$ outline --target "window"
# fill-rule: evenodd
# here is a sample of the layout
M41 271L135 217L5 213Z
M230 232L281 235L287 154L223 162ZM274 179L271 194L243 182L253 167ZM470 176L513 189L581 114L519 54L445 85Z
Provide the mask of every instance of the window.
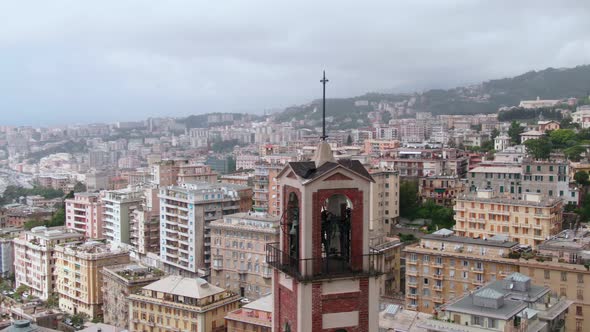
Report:
M578 273L577 278L577 282L581 284L584 283L584 275L582 273Z
M541 166L537 166L537 171L541 171Z
M468 279L468 272L467 271L463 271L463 279Z
M583 289L578 289L577 292L577 298L578 300L582 300L584 299L583 294Z
M566 288L562 287L560 289L560 296L564 296L565 298L566 294Z
M567 272L563 271L562 273L561 271L561 281L567 281Z
M498 327L497 320L490 318L487 319L488 327L489 328L496 328Z
M428 278L424 278L424 285L429 285L429 279Z
M549 280L550 278L550 271L548 270L544 270L544 278L545 280Z
M472 315L471 325L477 325L482 326L482 322L483 320L481 316Z
M583 310L582 306L576 306L576 315L581 316L583 316Z
M551 196L549 197L553 196L553 191L551 190L548 191L548 196Z

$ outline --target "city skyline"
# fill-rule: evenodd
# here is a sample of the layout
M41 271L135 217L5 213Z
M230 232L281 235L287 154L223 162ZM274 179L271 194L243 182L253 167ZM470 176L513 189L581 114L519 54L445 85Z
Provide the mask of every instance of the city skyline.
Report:
M460 1L436 2L432 1L410 4L372 2L361 8L333 2L311 5L303 1L279 8L263 3L231 3L207 7L181 2L147 6L138 2L116 4L107 2L97 6L66 2L39 5L35 12L29 12L21 4L0 4L1 12L10 13L3 21L5 27L0 33L0 44L5 60L0 66L3 73L0 83L5 95L0 104L5 124L42 126L63 124L123 121L165 116L179 117L210 112L245 112L256 113L311 101L320 97L319 88L315 83L322 69L328 70L332 79L329 95L334 98L355 96L374 91L412 92L430 88L449 88L551 67L575 66L587 61L590 50L584 36L589 27L583 2L570 2L570 6L524 2L510 5Z

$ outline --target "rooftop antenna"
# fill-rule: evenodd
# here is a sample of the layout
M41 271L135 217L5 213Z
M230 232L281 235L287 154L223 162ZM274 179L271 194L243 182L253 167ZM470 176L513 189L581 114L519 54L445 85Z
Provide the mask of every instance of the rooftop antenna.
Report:
M326 127L325 123L326 117L325 113L326 107L326 83L330 80L326 79L325 70L323 72L323 79L319 81L323 84L323 99L322 120L322 133L321 140L325 141L328 136L326 134Z

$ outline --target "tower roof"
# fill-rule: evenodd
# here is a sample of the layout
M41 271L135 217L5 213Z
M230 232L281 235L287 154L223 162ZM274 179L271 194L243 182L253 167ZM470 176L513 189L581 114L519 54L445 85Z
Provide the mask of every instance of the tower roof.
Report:
M316 162L312 161L289 162L285 168L279 173L277 177L280 177L286 170L291 169L296 176L303 182L310 182L337 168L343 168L352 172L374 183L374 180L368 171L358 160L341 159L337 161L326 161L320 166L316 168Z

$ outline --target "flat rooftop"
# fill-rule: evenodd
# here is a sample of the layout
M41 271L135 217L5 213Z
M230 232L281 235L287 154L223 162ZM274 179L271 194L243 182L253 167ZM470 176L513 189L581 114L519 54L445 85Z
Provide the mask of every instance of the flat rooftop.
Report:
M455 243L470 244L486 246L494 247L507 248L512 248L518 246L519 244L518 242L508 241L499 241L491 239L478 239L467 237L461 237L453 235L449 236L432 234L427 234L422 237L422 239L429 240L435 240Z

